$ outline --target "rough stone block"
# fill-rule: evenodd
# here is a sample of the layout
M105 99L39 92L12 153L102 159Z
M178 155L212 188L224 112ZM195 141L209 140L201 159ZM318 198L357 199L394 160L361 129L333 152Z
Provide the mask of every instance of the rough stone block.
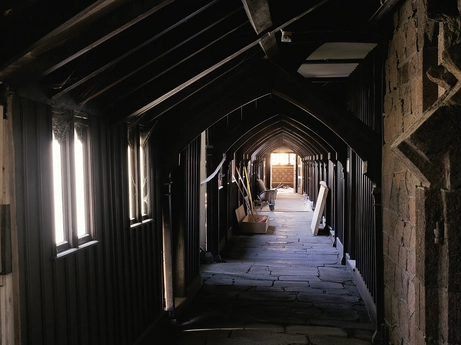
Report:
M399 250L399 262L398 260L399 265L402 269L407 270L407 261L408 251L405 247L401 246Z
M385 255L389 255L389 237L388 233L384 232L383 233L383 252Z
M398 325L400 324L399 312L400 310L400 304L399 297L395 295L392 295L392 302L391 300L392 306L392 323Z
M395 223L394 234L394 240L400 244L400 245L404 245L404 234L406 226L406 221L400 217L399 216L399 221Z
M416 328L418 329L422 329L424 328L425 316L424 311L425 313L425 302L424 289L419 279L415 278L414 282L415 288L415 316Z
M408 251L407 256L407 270L409 275L413 277L416 273L416 255L414 251Z
M416 304L415 285L415 281L413 277L409 280L408 289L408 305L407 305L410 314L414 314L416 310Z
M409 82L408 63L405 63L401 65L399 69L399 85L403 85Z
M406 39L406 44L407 56L409 56L417 52L417 48L418 33L415 21L410 19L407 23L405 35Z
M404 131L406 131L417 121L419 117L418 113L413 112L412 109L412 104L411 99L405 103L408 107L403 110L404 112L403 125Z
M395 173L392 185L391 186L390 204L393 205L394 208L403 219L409 219L409 208L408 204L409 200L409 195L407 187L408 171L403 171Z
M409 282L409 278L407 273L404 269L398 268L397 270L398 272L397 277L398 281L397 283L399 287L399 291L398 291L400 298L400 300L405 302L406 304L410 297L408 294L409 288L408 290Z
M391 174L382 177L382 183L383 185L382 192L383 208L389 212L393 212L393 205L391 205L390 200L391 190L390 186L392 185L393 178L393 174ZM385 228L386 231L390 231L393 233L393 227L392 230L389 230L389 228Z
M416 223L416 219L417 215L416 213L415 198L414 196L410 196L409 201L409 213L410 219L409 217L409 222L413 227ZM413 192L414 192L416 188L413 188ZM416 187L416 184L415 185Z
M399 30L395 31L394 33L393 40L395 43L395 52L398 61L403 61L406 59L406 55L405 46L406 45L405 28L400 26Z
M393 106L394 96L393 98L392 91L390 90L385 94L384 99L384 103L383 105L385 114L392 112Z
M407 116L411 115L412 108L411 105L411 86L408 82L407 84L399 85L398 89L400 102L398 106L400 107L400 112L403 116Z
M401 302L403 303L400 303L400 320L402 320L402 322L400 322L400 331L404 340L404 341L408 342L410 338L410 328L414 327L415 326L410 324L410 315L408 307L408 305L409 304Z
M396 156L395 152L391 149L391 144L393 143L388 143L383 146L382 153L382 158L385 163L387 164L383 165L382 172L383 176L387 176L394 173L395 169L395 164Z
M423 87L422 78L418 77L411 80L411 94L412 106L412 111L415 116L419 116L422 114L424 106L423 97Z
M399 242L397 242L395 238L390 238L389 241L389 256L391 260L395 263L397 263L399 259L399 254L400 246Z
M384 139L386 143L392 143L401 135L402 131L402 118L397 115L394 106L393 109L385 114L386 116L383 120Z
M392 302L391 304L392 296L392 291L386 286L385 285L384 292L384 302L385 320L386 320L390 323L392 319Z
M386 255L384 255L384 281L385 285L389 288L391 292L395 292L395 262L394 262Z
M390 344L397 344L401 343L401 336L400 329L397 325L396 327L393 327L390 332ZM423 344L425 343L420 343Z

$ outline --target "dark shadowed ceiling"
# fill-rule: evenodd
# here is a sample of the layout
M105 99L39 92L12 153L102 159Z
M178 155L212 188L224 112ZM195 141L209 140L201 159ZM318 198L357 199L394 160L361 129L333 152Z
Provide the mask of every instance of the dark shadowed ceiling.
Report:
M56 0L16 1L8 0L0 5L0 28L3 33L0 54L0 80L5 88L49 103L58 107L65 107L108 118L114 121L131 121L150 122L170 115L177 120L177 114L195 109L197 113L216 106L216 99L222 97L221 91L228 93L244 87L249 93L247 102L271 93L274 78L289 78L292 83L327 99L334 93L339 100L346 78L381 39L376 24L388 9L377 0L164 0L60 1Z

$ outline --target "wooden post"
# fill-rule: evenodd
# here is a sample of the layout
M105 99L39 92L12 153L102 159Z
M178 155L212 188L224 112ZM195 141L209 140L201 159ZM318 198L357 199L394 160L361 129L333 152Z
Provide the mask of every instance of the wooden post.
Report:
M14 158L12 124L12 96L8 96L7 103L9 106L0 105L0 213L1 227L0 231L1 235L0 248L2 260L0 270L2 271L0 277L0 344L20 344L19 309L19 285L18 272L17 239L15 205L14 172Z
M175 309L173 282L173 268L172 245L172 231L171 198L171 183L165 183L162 200L162 225L163 249L164 271L165 307L171 316L173 316Z

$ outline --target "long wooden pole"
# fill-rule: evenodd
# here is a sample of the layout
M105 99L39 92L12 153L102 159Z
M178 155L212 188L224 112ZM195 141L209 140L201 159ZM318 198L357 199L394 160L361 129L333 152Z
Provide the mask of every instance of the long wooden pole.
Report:
M242 183L243 184L243 188L247 194L247 195L250 199L249 193L245 185L245 183L238 169L238 167L236 167L236 169L239 179ZM253 212L253 210L250 206L250 212L253 218L253 220L256 220L256 217L255 219Z
M248 194L250 199L251 209L254 210L254 207L251 192L250 183L248 173L246 168L244 165L244 172L247 182L247 186Z
M241 194L248 209L250 209L250 204L249 206L248 200L247 200L244 192L240 186L239 181L234 177L236 176L232 175L233 179L237 182L237 186L239 191Z

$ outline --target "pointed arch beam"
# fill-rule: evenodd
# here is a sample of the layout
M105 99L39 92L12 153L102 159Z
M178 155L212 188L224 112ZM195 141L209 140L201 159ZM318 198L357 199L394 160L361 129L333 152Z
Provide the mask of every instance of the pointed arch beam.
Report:
M235 133L221 142L220 149L229 155L236 151L245 145L249 148L244 151L251 154L266 143L274 140L277 135L283 135L284 138L290 138L292 142L296 142L299 150L307 155L317 152L326 153L330 151L334 151L334 148L328 146L328 144L320 138L316 138L314 133L310 133L288 123L283 123L280 116L274 116L249 130L242 129L239 133Z
M331 152L337 150L325 140L307 127L292 125L285 116L275 115L261 119L261 120L256 116L257 112L250 114L252 121L246 124L237 131L230 132L228 136L222 139L220 145L220 149L223 152L227 152L232 151L231 147L237 147L241 146L243 142L250 140L254 142L255 150L264 142L270 140L272 133L280 128L285 128L285 134L288 138L291 135L296 135L301 143L299 147L310 147L310 149L305 152L320 151ZM258 137L255 133L263 133ZM267 129L269 125L271 128L268 133ZM264 112L261 115L267 116Z

